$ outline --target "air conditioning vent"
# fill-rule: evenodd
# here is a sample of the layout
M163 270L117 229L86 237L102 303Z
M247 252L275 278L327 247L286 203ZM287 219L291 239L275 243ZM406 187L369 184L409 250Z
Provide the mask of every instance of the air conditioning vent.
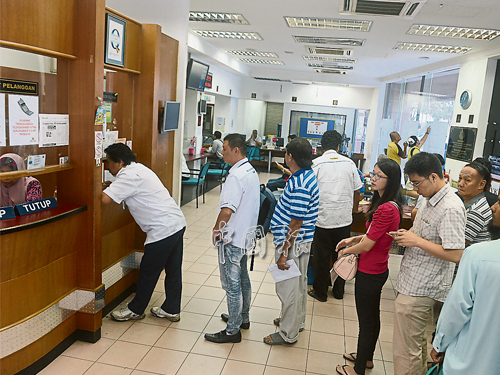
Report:
M344 75L347 73L344 71L332 69L328 69L316 68L317 69L313 69L318 73L336 74Z
M349 39L345 38L323 37L301 36L293 36L295 42L299 43L322 44L340 45L351 46L363 46L365 39Z
M353 66L344 65L340 65L333 63L334 64L322 63L307 63L308 67L317 68L326 68L344 70L352 70L353 68Z
M306 47L308 53L313 54L327 55L344 56L350 56L352 52L352 50L348 49L335 48L321 47L314 47L308 46L310 47Z
M349 14L361 14L376 15L402 17L410 19L414 17L422 7L427 0L410 1L392 0L343 0L340 5L340 13Z

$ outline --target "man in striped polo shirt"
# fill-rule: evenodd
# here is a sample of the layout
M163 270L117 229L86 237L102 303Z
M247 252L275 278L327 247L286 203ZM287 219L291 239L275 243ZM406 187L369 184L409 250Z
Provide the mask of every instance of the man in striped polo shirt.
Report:
M282 304L280 318L275 319L274 323L280 327L280 331L265 337L264 342L271 345L294 344L298 339L299 332L305 328L307 294L307 269L310 253L311 244L314 234L316 220L318 215L319 191L315 175L311 168L312 162L312 148L308 140L301 138L297 138L288 143L286 150L285 160L292 174L289 178L277 205L271 223L271 230L274 236L275 256L278 268L282 270L287 270L291 267L285 263L292 260L296 263L302 275L276 283L276 292Z

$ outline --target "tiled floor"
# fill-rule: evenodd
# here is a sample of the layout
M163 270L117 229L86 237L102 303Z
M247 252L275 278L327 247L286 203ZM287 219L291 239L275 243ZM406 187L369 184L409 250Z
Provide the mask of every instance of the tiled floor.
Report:
M243 340L240 344L215 344L205 341L202 335L206 332L215 332L226 328L219 315L227 311L225 294L220 285L216 249L210 245L211 230L218 212L219 188L206 193L206 202L196 209L193 201L182 207L188 224L184 240L183 292L181 320L175 324L151 316L148 308L145 320L134 322L114 322L108 315L103 319L102 338L95 344L76 342L44 370L40 374L91 375L97 374L114 375L145 375L149 374L206 375L278 375L335 374L335 365L345 363L341 354L356 351L358 325L354 302L354 282L347 283L345 299L339 301L330 296L326 304L309 299L307 309L307 328L300 335L298 343L292 347L270 347L262 342L263 337L276 330L271 320L279 316L280 303L274 291L274 283L266 267L273 262L272 251L268 251L264 259L256 258L254 271L250 272L252 283L253 299L250 314L251 326L249 330L242 330ZM382 328L374 359L374 370L367 370L368 375L393 374L392 355L392 330L395 293L393 288L399 267L400 256L390 255L390 277L383 289L381 308ZM160 280L149 305L157 305L163 298L163 280ZM276 176L260 172L261 182ZM268 246L271 250L272 236L268 235Z

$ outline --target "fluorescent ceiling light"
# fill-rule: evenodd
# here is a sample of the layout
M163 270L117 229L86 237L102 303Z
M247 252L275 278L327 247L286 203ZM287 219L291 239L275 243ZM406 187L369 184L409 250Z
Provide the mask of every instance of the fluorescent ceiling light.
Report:
M500 35L500 31L498 30L462 27L440 26L422 25L414 24L407 33L408 34L423 35L445 37L458 38L470 39L491 40L495 38Z
M365 39L338 38L332 37L323 37L301 36L293 36L295 42L300 43L323 44L341 45L356 46L363 46Z
M205 12L191 11L189 14L189 21L202 22L208 22L229 23L234 24L249 25L248 21L240 14L227 13Z
M298 28L315 28L335 30L362 31L366 32L369 31L372 23L371 21L340 19L319 18L299 17L284 17L289 27Z
M346 70L352 70L353 68L353 66L343 65L339 65L335 63L334 64L330 64L326 63L327 64L321 63L307 63L308 68L309 67L316 68L328 68Z
M259 77L253 77L254 79L259 80L269 81L286 82L292 82L289 80L287 80L275 78Z
M263 64L279 65L283 65L285 64L281 61L277 60L257 59L245 58L240 58L239 61L246 63Z
M341 58L322 56L313 56L303 55L303 59L310 61L322 61L326 62L343 63L351 63L353 64L357 62L357 59L345 58Z
M249 51L247 50L231 50L226 52L231 55L243 56L264 57L274 58L278 58L278 56L276 53L268 52Z
M332 83L326 82L314 82L313 80L312 84L314 85L327 86L334 86L345 87L349 87L349 85L347 84Z
M471 47L457 46L443 45L427 44L413 43L399 42L393 49L406 50L412 50L428 52L434 52L455 53L466 53L472 49Z
M259 34L255 32L241 32L227 31L195 30L191 30L196 34L202 37L213 38L241 39L252 40L263 40Z
M345 71L333 69L317 68L313 69L318 73L336 74L345 75L346 73Z

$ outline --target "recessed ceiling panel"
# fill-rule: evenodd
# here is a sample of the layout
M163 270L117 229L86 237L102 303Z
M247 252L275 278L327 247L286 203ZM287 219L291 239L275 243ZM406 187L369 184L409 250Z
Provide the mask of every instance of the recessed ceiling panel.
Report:
M284 17L289 27L298 28L311 28L328 29L337 30L360 31L369 31L372 23L371 21L358 20L338 19L321 18L299 17Z

